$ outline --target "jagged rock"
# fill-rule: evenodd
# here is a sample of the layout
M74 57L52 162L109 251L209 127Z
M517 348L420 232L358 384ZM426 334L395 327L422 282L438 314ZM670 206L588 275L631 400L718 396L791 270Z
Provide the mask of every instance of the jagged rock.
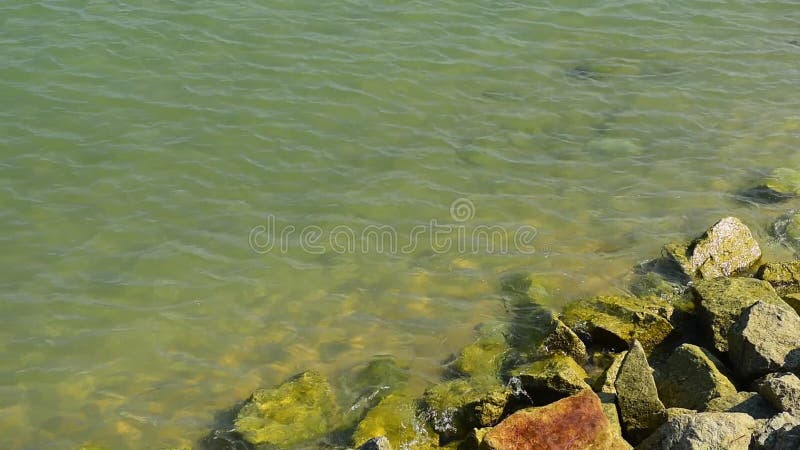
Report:
M616 395L616 389L614 385L616 381L620 368L624 359L627 354L627 351L615 354L609 366L597 380L594 385L594 389L599 392Z
M757 277L768 282L779 292L784 294L789 293L796 293L800 288L800 261L787 262L767 263L762 265L757 272Z
M564 323L579 334L589 336L593 343L616 350L624 350L632 340L639 340L649 352L670 334L673 328L669 321L674 308L667 302L654 297L647 298L603 296L576 301L567 306L561 316Z
M279 446L289 446L324 434L334 425L337 418L337 406L331 386L323 375L315 371L307 371L293 377L275 388L259 390L253 393L238 413L235 423L235 430L252 444L269 444Z
M800 316L790 307L758 301L744 312L738 320L731 328L729 334L729 357L734 368L741 377L749 380L775 371L800 371Z
M747 414L739 413L715 413L708 412L703 413L679 415L672 418L644 441L635 448L639 450L663 450L667 449L694 450L723 449L728 450L748 450L753 432L756 427L756 421Z
M773 416L778 412L764 397L757 393L753 392L739 392L735 394L710 400L706 409L707 412L736 412L745 413L756 419L766 419Z
M666 409L666 420L668 421L675 417L685 415L689 415L696 414L699 412L696 410L688 409L686 408L672 407Z
M693 290L701 318L709 329L710 336L716 349L722 353L728 350L728 331L745 309L759 301L775 304L785 305L771 285L766 281L749 278L720 278L711 280L703 280L698 282L693 286Z
M457 450L478 450L485 436L492 428L474 428L469 434L465 440L458 445Z
M376 436L385 436L394 447L410 450L432 450L438 448L438 438L435 432L427 426L426 422L419 417L415 400L407 390L394 392L386 397L376 406L370 410L357 426L353 436L354 442L358 447Z
M585 380L589 377L584 369L570 357L563 355L554 355L550 357L521 366L512 370L511 375L520 380L522 387L527 393L535 404L545 404L574 394L590 387Z
M504 326L497 324L484 324L478 330L478 338L471 344L463 348L452 364L452 369L457 375L478 377L483 376L498 376L503 366L504 360L510 349L506 336L506 330Z
M654 379L644 350L639 341L635 341L621 364L615 384L620 415L625 435L632 444L640 442L666 421L665 407L659 399Z
M763 421L753 434L751 450L797 450L800 446L800 417L785 412L777 415L767 420Z
M448 442L453 440L465 438L473 428L482 428L495 425L501 417L511 394L510 389L501 383L498 379L487 377L482 378L458 379L444 382L433 386L426 390L423 396L422 401L426 416L430 424L440 437L440 442Z
M575 333L565 324L561 320L554 318L551 331L543 340L542 347L545 353L551 355L559 353L569 356L578 361L587 361L588 355L585 345Z
M774 406L780 410L786 412L800 416L800 378L791 373L771 373L755 381L754 385L759 393Z
M603 413L599 399L590 389L545 406L525 409L517 412L508 417L486 434L480 448L486 450L562 450L567 448L593 450L625 449L630 448L614 435L606 417Z
M601 407L609 422L613 434L621 439L622 439L622 426L620 421L619 412L616 402L616 395L607 393L599 393L597 394L601 401Z
M377 437L367 441L356 450L392 450L392 447L389 441L386 437Z
M683 344L674 351L655 378L660 398L666 407L676 407L701 411L705 410L710 399L737 394L736 388L723 372L726 371L722 363L714 356L702 348L689 344Z
M691 278L703 278L707 279L731 275L739 271L749 268L761 258L761 250L748 227L735 217L727 217L717 222L701 236L688 244L671 244L664 247L663 254L674 262Z

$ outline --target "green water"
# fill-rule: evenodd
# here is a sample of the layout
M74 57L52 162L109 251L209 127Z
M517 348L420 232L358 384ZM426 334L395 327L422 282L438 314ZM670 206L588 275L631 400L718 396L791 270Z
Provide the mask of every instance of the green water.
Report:
M624 292L631 265L658 254L661 244L695 234L723 215L738 215L755 230L769 258L788 255L769 241L765 226L793 204L757 205L739 202L734 194L767 169L800 166L800 10L796 1L596 1L522 2L482 1L145 1L4 0L0 12L0 448L72 449L88 442L116 449L190 446L214 425L214 416L261 386L270 386L303 369L315 368L345 382L352 368L376 355L389 354L409 364L416 389L438 379L442 359L469 341L474 324L505 318L496 283L505 272L530 272L551 294L554 308L582 294ZM428 223L537 229L534 241L524 252L463 251L439 248L423 237L411 251L307 252L296 238L285 240L285 251L250 247L251 233L271 218L279 228L392 226L401 237ZM456 224L449 208L458 198L471 200L475 216Z

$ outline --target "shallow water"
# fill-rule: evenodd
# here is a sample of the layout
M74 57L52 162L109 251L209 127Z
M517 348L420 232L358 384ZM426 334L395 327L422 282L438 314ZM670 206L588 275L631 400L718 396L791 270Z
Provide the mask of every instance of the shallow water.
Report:
M307 367L341 378L375 355L391 355L409 364L417 390L438 378L442 359L469 341L477 323L506 319L496 283L505 272L528 272L551 293L548 301L556 308L583 294L624 292L631 265L658 254L662 243L695 235L723 215L738 215L755 230L769 258L789 256L767 237L767 224L794 204L757 205L739 201L734 194L770 168L800 166L800 12L795 1L724 2L673 1L435 2L277 0L268 2L169 1L100 2L7 0L0 5L0 262L0 448L70 449L89 442L117 449L190 446L214 425L214 416L260 386L270 386ZM392 226L405 249L343 251L326 239L340 225L359 235L369 226ZM499 227L507 241L518 229L535 230L535 240L505 253L453 235L461 229L469 235L479 225ZM303 242L295 234L267 252L266 226L279 231L317 226L324 238ZM450 249L413 230L433 223L451 228Z

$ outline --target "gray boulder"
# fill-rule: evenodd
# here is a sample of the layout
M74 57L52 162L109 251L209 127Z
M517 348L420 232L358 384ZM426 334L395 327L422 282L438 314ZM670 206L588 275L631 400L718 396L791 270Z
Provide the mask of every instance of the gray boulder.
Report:
M674 262L691 278L702 278L707 279L728 276L750 267L760 259L761 255L760 247L747 226L735 217L726 217L716 223L701 236L688 244L673 244L664 247L663 254Z
M634 341L629 351L623 360L619 370L615 384L617 399L622 425L626 436L630 442L635 444L643 440L666 421L666 409L659 399L657 388L644 349L638 341Z
M741 377L749 380L775 371L800 371L800 316L788 306L781 306L759 301L745 311L731 328L728 336L729 342L729 357L732 364Z
M756 419L767 419L779 413L764 397L757 393L753 392L739 392L732 395L716 398L709 401L705 412L734 412L745 413Z
M754 384L758 392L774 406L780 410L789 413L800 416L800 378L791 373L773 373L765 376L756 381Z
M747 414L739 413L707 413L677 415L673 417L648 438L635 448L639 450L663 450L667 449L694 450L723 449L728 450L748 450L752 435L757 425L755 420Z
M796 416L784 412L762 422L753 434L751 449L756 450L797 450L800 446L800 419Z
M693 291L701 320L708 326L710 336L717 351L724 352L728 350L728 331L745 309L759 301L786 306L772 286L766 281L749 278L718 278L718 279L698 281L693 287Z
M674 351L655 378L658 388L659 396L667 408L674 407L702 411L706 409L709 401L715 398L733 395L737 393L736 388L723 372L724 366L718 359L705 350L697 346L689 344L683 344Z

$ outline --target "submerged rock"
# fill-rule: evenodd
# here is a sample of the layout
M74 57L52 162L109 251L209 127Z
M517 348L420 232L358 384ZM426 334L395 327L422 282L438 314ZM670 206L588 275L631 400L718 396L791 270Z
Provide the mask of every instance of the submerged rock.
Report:
M754 265L761 258L761 251L759 246L748 227L735 217L727 217L719 221L706 231L702 236L687 244L671 244L664 247L663 254L674 262L691 278L703 278L707 279L731 275Z
M635 444L643 440L667 420L665 408L659 398L655 382L644 350L639 342L635 341L622 363L615 384L615 388L617 392L617 400L625 434L629 441Z
M706 409L709 401L715 398L733 395L737 393L736 388L723 372L724 366L718 359L702 348L689 344L683 344L674 351L657 375L656 380L660 397L666 407L676 407L702 411Z
M385 436L394 447L410 450L430 450L438 448L438 439L435 433L427 427L425 421L419 418L415 400L405 391L398 391L387 396L376 406L370 410L357 426L353 436L354 443L359 446L378 436Z
M693 290L701 318L709 329L709 333L716 349L722 353L728 350L728 331L745 309L759 301L775 304L785 305L771 285L766 281L749 278L719 278L717 279L699 281L693 286Z
M773 417L765 421L757 428L753 435L751 449L756 450L797 450L800 446L800 417L784 412Z
M578 333L588 335L592 343L616 350L624 350L632 340L639 340L648 352L665 339L674 330L669 321L674 308L667 302L654 297L644 299L632 297L601 296L574 302L567 306L562 315L562 321Z
M759 393L775 407L782 411L796 415L800 418L800 379L792 373L773 373L765 376L753 383Z
M773 192L775 196L788 198L796 196L800 194L800 171L789 168L777 168L761 181L761 186Z
M511 394L510 389L494 378L485 377L477 379L458 379L445 382L435 385L425 391L422 401L426 416L430 424L439 435L442 443L465 438L473 428L482 428L495 425L501 417Z
M706 410L708 412L736 412L745 413L756 419L766 419L775 415L778 411L763 397L759 394L754 392L739 392L735 394L716 398L709 401Z
M641 274L635 274L631 282L629 287L632 294L638 297L644 297L653 296L663 298L669 297L675 293L678 288L675 284L671 283L655 272L648 272Z
M393 450L393 449L389 441L386 437L381 436L369 440L359 447L357 450Z
M791 210L776 220L772 227L772 234L776 237L779 242L788 247L793 249L797 252L800 251L800 212L793 210Z
M486 450L562 450L567 448L592 450L627 449L628 445L615 436L606 417L603 412L599 398L590 390L584 390L577 394L545 406L525 409L514 413L488 432L485 436L480 448Z
M795 293L800 291L800 261L795 261L791 262L767 263L761 266L756 277L768 282L779 292L784 293Z
M275 388L258 390L251 395L239 412L235 421L235 430L252 444L268 444L280 446L288 446L320 436L330 430L337 420L337 406L332 389L326 378L316 371L308 371L291 378Z
M729 357L734 368L741 377L747 380L762 376L770 372L783 371L800 371L800 316L788 306L780 306L762 301L758 301L744 312L728 333L729 343Z
M510 375L519 379L523 389L527 392L534 404L545 404L590 388L586 381L588 376L584 369L570 357L563 355L555 355L545 359L533 362L514 369Z
M506 356L510 350L510 346L506 338L506 328L499 324L484 324L478 330L479 337L471 344L463 348L452 364L451 369L456 375L477 377L484 376L499 377Z
M639 450L663 450L667 449L698 450L720 449L731 450L748 450L752 434L756 427L756 421L747 414L737 413L706 413L678 415L672 418L644 441L635 448Z

